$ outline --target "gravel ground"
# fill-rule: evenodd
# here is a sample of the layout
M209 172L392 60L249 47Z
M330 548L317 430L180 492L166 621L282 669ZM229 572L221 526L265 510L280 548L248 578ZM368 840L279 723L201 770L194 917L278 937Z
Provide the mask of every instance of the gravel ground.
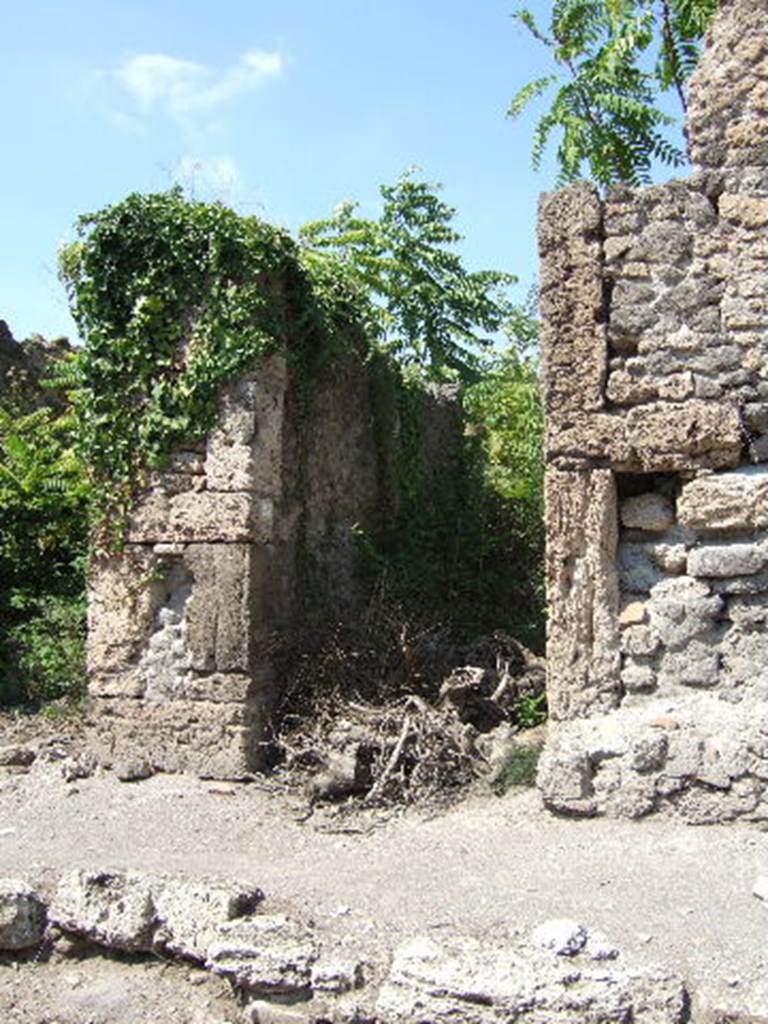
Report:
M555 819L544 811L534 790L512 791L506 797L476 796L446 810L342 815L318 808L308 817L304 800L264 788L259 783L225 784L166 774L126 784L105 773L73 781L64 780L60 762L39 759L26 771L0 769L0 875L45 873L45 869L118 868L237 878L258 885L266 895L265 908L289 909L333 931L359 934L368 943L390 948L401 936L434 928L490 934L530 928L550 917L570 917L604 932L618 947L645 962L675 967L696 990L714 986L735 992L759 992L768 976L768 906L751 893L758 875L768 875L768 834L742 825L696 828L658 819L639 822ZM144 1021L152 1017L39 1016L38 1021ZM8 993L9 968L0 971L0 992ZM224 1020L171 1014L167 1020ZM59 985L70 1002L78 990ZM2 1021L34 1020L2 1013Z

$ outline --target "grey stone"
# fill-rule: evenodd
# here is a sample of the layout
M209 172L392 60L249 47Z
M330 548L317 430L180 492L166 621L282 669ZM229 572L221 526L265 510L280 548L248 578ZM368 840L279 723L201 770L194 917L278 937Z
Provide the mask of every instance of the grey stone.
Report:
M330 993L340 995L351 991L361 986L363 982L363 967L362 962L341 957L332 958L322 957L319 961L313 964L311 972L311 985L313 992Z
M572 920L566 919L551 919L536 927L531 935L531 942L537 948L550 951L560 956L573 956L582 951L587 942L588 936L587 930L580 924Z
M763 544L731 543L727 544L705 546L693 549L688 554L687 566L689 574L695 577L714 577L721 578L735 576L752 575L763 569L768 559L768 550Z
M39 895L23 881L8 878L0 880L0 951L19 951L37 947L41 942L45 932L47 916L45 904Z
M656 674L650 666L646 665L639 665L629 663L622 669L620 678L623 686L629 693L649 692L655 688L657 680Z
M251 913L263 896L256 887L236 882L109 871L93 872L81 871L70 874L61 880L51 902L49 916L51 922L63 931L80 936L89 942L124 952L163 952L200 962L205 959L209 943L219 939L219 927Z
M651 492L624 499L621 503L620 508L621 523L624 527L652 532L662 532L670 528L675 523L675 512L673 500L664 495Z
M151 951L154 926L154 909L150 884L144 876L110 871L78 871L67 876L59 883L49 907L49 921L64 931L79 935L91 942L124 952Z
M768 875L764 875L758 877L754 884L752 891L755 896L761 900L768 902Z
M375 1018L396 1024L448 1024L452 1021L491 1024L505 1019L534 1024L571 1024L576 1020L599 1024L624 1020L644 1024L683 1024L687 996L682 981L665 972L644 972L615 966L608 961L593 962L588 955L562 958L549 952L500 947L471 937L456 937L439 941L431 937L417 937L396 948L390 973L379 991Z
M217 937L207 951L206 967L215 973L226 976L236 985L250 992L273 995L306 995L310 992L312 968L318 957L318 949L310 931L299 923L283 915L258 915L247 919L220 925L217 931Z

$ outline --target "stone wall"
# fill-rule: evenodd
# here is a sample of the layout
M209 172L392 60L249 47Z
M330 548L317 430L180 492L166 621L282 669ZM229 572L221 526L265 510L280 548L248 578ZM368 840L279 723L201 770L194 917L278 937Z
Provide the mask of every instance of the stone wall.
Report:
M613 187L604 199L583 183L543 198L540 218L548 463L549 696L555 727L541 766L540 783L546 803L562 813L640 815L663 809L695 822L736 818L768 820L768 239L768 0L725 0L691 87L689 135L697 171L690 179L643 189Z
M387 367L348 353L307 379L283 356L272 356L253 373L234 382L222 396L219 423L203 444L176 452L168 469L157 476L130 518L125 552L97 560L92 567L89 608L88 666L95 739L101 762L142 761L159 770L189 770L209 777L240 777L261 765L271 709L281 688L276 654L310 614L343 620L359 611L366 597L366 571L370 568L354 537L361 529L373 540L389 527L398 499L392 465L398 444L397 395L400 379ZM426 422L444 424L443 463L454 456L460 438L456 403L425 399Z

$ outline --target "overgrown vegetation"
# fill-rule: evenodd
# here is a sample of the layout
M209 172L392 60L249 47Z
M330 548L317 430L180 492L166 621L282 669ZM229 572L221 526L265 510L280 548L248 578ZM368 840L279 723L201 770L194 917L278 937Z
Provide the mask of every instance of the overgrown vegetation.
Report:
M515 279L501 272L468 272L455 251L454 211L439 199L436 187L407 176L382 190L383 210L379 221L358 219L349 204L330 219L308 225L297 244L286 233L217 205L186 200L179 191L135 196L79 220L77 240L61 252L61 269L85 345L70 362L57 366L58 385L70 389L66 416L44 410L20 417L8 408L2 423L2 513L5 618L3 700L44 701L82 690L83 572L89 522L99 546L119 549L128 512L154 468L161 467L175 444L204 437L214 423L218 393L225 382L278 348L295 362L309 401L314 376L345 347L347 357L397 359L405 369L395 414L402 441L395 471L402 496L389 534L370 548L373 576L383 581L406 620L418 609L419 625L452 622L457 636L467 637L489 625L512 624L532 638L541 628L528 580L536 575L541 466L534 456L541 426L534 362L523 352L536 330L529 312L513 306L505 289ZM416 456L426 390L441 382L461 382L466 392L470 429L446 476L428 480ZM500 356L491 338L505 324L511 339L511 355ZM359 332L344 327L361 323L373 344L367 357L357 349ZM511 442L510 431L523 432L529 440ZM512 558L517 571L503 573Z
M649 183L654 162L678 168L687 161L686 149L677 118L663 108L663 99L669 95L685 115L687 102L686 83L698 60L701 40L718 7L719 0L553 0L548 27L543 28L528 8L520 9L515 17L550 51L558 71L527 83L515 96L507 113L514 118L552 87L556 91L550 108L538 121L532 148L533 165L538 168L553 135L559 137L556 151L560 185L584 176L603 186L618 182L633 184Z
M71 411L61 414L47 406L23 414L12 391L4 394L0 408L0 637L0 703L34 702L39 704L61 699L76 700L84 693L84 638L85 630L84 569L87 541L88 480L75 449L75 426Z

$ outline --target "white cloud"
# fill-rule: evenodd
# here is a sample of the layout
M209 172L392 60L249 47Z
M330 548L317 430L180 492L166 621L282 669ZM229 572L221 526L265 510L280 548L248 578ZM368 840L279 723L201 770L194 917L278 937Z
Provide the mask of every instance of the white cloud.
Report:
M116 80L131 97L143 114L160 113L175 119L184 121L194 114L209 111L257 88L265 79L279 75L284 67L280 53L252 50L243 54L237 63L223 71L217 71L205 65L163 54L143 54L135 56L124 62L116 72Z
M199 157L187 154L181 157L173 169L172 174L175 181L184 187L187 192L194 197L209 196L220 199L230 195L232 191L240 186L241 178L237 163L231 156L225 155L206 157Z

